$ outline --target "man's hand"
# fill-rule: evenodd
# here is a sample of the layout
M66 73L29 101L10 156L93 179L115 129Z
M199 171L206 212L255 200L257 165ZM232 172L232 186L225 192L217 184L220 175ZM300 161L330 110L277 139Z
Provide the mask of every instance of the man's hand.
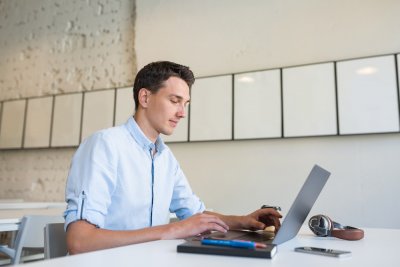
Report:
M215 212L205 211L206 214L213 215L218 217L228 225L230 229L239 229L260 230L264 230L266 227L273 226L275 227L275 231L278 231L280 227L280 219L283 216L273 208L263 208L265 209L260 209L250 214L243 216L227 215L223 215Z
M72 223L68 226L66 235L68 251L72 254L133 244L162 239L176 239L185 238L198 235L205 232L218 231L225 233L229 228L236 229L264 229L265 227L273 225L277 231L280 226L279 218L282 216L272 208L264 208L245 216L229 216L207 211L203 213L194 215L184 220L168 224L134 230L126 230L122 231L102 229L97 227L89 222L81 220Z
M243 227L246 229L257 230L262 230L270 226L274 226L276 232L278 231L281 225L280 220L282 216L279 212L272 208L263 208L265 209L260 209L246 216L244 216L243 223L244 223Z
M169 229L163 237L162 239L174 239L185 238L198 235L206 232L213 231L217 231L225 233L229 228L227 224L217 216L212 214L201 213L192 216L184 220L168 224Z

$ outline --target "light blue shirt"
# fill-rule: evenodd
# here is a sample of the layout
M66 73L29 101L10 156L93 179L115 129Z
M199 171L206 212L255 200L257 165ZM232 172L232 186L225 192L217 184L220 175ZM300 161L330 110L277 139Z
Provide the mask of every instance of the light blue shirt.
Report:
M65 218L65 228L69 223L79 220L85 220L101 228L113 230L130 230L169 223L169 213L175 213L180 220L204 211L204 205L192 191L185 176L171 151L159 137L154 145L143 133L132 116L125 124L97 132L83 141L73 158L66 186L66 196L67 208L64 214ZM158 152L154 155L150 152L155 150Z

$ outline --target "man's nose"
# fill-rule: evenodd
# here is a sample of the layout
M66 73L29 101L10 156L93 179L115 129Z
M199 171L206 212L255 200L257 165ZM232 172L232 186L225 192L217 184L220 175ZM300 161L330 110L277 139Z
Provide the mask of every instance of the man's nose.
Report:
M186 112L185 107L184 105L180 105L178 109L177 116L182 118L186 117Z

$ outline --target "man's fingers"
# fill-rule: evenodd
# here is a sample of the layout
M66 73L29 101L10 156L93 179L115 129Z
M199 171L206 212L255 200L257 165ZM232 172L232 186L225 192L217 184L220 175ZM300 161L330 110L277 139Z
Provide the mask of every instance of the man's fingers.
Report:
M282 216L279 212L272 208L263 208L265 209L261 209L260 208L259 213L260 211L259 216L268 215L272 215L279 218L282 218Z
M207 214L200 214L198 215L200 218L200 222L205 224L204 225L207 227L207 230L215 230L223 232L226 232L229 228L229 227L226 223L216 216Z
M252 224L252 228L253 228L257 230L261 230L265 229L266 225L263 223L259 221L255 220L254 221Z
M280 220L281 217L282 219L282 215L279 212L272 208L264 208L266 209L261 209L255 212L258 216L258 219L262 222L267 226L274 226L276 232L278 231L281 225Z
M226 231L225 232L229 229L229 226L223 221L219 218L215 216L211 216L209 223L210 223L214 224L218 226L218 228L222 228Z
M280 229L281 224L279 219L275 217L274 216L273 221L275 229L275 233L276 232Z
M228 229L227 229L219 224L217 223L211 223L210 225L211 229L208 230L212 230L217 231L224 233L226 233Z

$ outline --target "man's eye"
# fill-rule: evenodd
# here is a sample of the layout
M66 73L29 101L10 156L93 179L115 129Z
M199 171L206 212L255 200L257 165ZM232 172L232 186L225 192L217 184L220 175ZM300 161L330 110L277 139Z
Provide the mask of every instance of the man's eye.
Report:
M171 99L171 102L175 104L179 103L177 100Z

